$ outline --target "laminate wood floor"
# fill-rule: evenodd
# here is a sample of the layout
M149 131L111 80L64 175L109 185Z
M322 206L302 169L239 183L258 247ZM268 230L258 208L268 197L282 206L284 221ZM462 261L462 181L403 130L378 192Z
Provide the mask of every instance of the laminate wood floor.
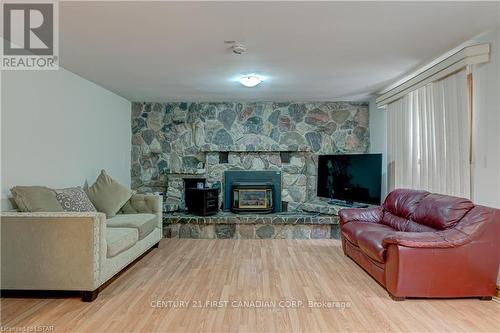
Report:
M500 304L494 301L482 301L474 299L438 300L409 299L403 302L393 302L383 289L352 261L343 255L339 240L218 240L164 239L158 249L153 250L101 292L93 303L82 303L79 298L37 299L1 299L1 330L39 327L57 332L242 332L410 331L416 332L500 331ZM311 306L310 301L318 302Z

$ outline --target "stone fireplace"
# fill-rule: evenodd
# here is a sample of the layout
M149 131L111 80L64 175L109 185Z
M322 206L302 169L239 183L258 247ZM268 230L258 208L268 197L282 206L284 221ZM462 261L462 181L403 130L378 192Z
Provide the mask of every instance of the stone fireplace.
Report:
M282 103L265 102L247 103L230 102L208 103L153 103L133 102L132 107L132 188L140 192L165 192L166 209L171 211L184 208L183 194L185 178L205 178L207 186L219 186L223 193L225 171L256 171L279 172L281 180L280 200L273 194L274 209L283 201L303 203L316 198L317 154L367 152L369 147L368 103L354 102ZM220 198L220 205L229 198L224 192Z

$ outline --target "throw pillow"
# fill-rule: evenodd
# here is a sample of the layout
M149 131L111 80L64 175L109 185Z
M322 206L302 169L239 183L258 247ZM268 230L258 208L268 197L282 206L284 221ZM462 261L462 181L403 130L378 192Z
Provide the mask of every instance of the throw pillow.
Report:
M71 187L73 188L58 189L54 190L56 194L57 199L65 211L78 212L97 212L94 206L83 189L80 187Z
M87 194L90 200L98 211L106 214L107 218L115 216L122 206L129 200L133 193L132 191L115 181L103 170L102 170L95 183L87 190Z
M11 190L15 202L21 212L59 212L64 211L60 203L59 203L53 190L43 186L14 186Z

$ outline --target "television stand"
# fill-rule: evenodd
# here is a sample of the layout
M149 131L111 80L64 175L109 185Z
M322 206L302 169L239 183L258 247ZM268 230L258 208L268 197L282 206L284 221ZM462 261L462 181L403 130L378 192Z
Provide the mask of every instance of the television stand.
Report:
M330 199L332 200L328 201L328 204L338 206L352 208L365 208L370 206L366 204L361 204L348 201L335 199Z

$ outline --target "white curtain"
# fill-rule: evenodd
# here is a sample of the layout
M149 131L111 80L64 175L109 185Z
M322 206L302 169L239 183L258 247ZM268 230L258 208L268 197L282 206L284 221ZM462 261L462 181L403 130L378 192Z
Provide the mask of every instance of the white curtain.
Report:
M469 128L467 76L464 70L436 82L431 83L410 93L402 98L388 105L388 137L389 185L391 189L398 188L406 188L423 189L433 192L470 198Z

